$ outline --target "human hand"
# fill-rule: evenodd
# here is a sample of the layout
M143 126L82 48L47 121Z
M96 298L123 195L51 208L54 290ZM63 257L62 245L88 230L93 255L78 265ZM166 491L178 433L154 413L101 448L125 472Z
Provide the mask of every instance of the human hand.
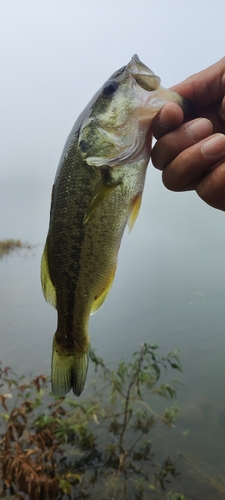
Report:
M184 122L183 112L179 106L173 103L168 103L164 105L154 118L152 122L152 131L157 141L152 151L152 162L155 167L163 172L162 177L164 185L170 190L177 191L195 190L202 199L211 206L225 211L225 79L225 57L218 62L205 70L190 77L171 89L191 101L196 107L196 116L194 120Z

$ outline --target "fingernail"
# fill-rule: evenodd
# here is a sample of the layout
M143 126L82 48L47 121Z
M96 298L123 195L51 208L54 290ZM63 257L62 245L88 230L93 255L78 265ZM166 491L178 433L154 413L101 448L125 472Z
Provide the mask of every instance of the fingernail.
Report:
M207 119L203 118L199 118L194 121L188 126L187 125L186 131L192 141L196 142L206 137L211 133L212 133L212 123Z
M205 142L203 144L201 148L203 156L206 157L211 157L216 156L223 152L225 153L225 135L221 134L216 134Z

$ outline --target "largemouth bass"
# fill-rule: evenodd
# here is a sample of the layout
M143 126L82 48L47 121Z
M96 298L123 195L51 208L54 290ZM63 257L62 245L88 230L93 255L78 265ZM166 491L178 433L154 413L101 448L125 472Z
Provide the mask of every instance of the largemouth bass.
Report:
M134 55L129 63L114 73L94 96L77 120L69 136L61 157L52 192L49 229L41 263L41 277L44 296L57 310L58 316L57 329L53 339L52 358L52 390L55 395L63 396L72 388L75 395L79 396L83 389L87 375L90 342L88 332L88 324L90 315L99 309L107 297L115 275L118 252L126 223L131 231L139 211L147 167L151 151L151 120L163 104L168 101L174 101L185 109L188 104L181 96L163 88L158 77Z

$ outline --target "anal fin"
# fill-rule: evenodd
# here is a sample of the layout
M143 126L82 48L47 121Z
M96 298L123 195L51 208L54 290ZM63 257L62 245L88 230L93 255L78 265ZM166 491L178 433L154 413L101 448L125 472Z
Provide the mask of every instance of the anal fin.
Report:
M101 294L97 297L95 299L92 305L91 311L91 315L97 312L101 307L105 301L108 295L114 280L116 269L117 265L115 265L111 274L108 281L107 285Z
M50 277L48 262L47 246L47 242L46 242L41 261L41 280L43 293L46 300L48 302L54 307L56 308L56 291L54 286Z

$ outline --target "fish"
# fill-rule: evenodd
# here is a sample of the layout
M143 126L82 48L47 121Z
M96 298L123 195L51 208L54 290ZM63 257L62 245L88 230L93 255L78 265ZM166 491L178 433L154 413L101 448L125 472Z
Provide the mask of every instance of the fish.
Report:
M159 79L135 54L129 63L113 73L94 96L76 121L63 150L52 189L49 228L41 262L41 280L44 298L57 309L57 328L53 339L51 371L52 392L57 396L64 396L72 389L76 397L82 393L87 375L90 345L88 326L90 315L98 311L108 296L116 271L119 248L126 225L131 232L140 209L147 168L151 153L151 121L163 104L169 101L177 102L187 113L190 105L188 101L178 94L162 87Z

